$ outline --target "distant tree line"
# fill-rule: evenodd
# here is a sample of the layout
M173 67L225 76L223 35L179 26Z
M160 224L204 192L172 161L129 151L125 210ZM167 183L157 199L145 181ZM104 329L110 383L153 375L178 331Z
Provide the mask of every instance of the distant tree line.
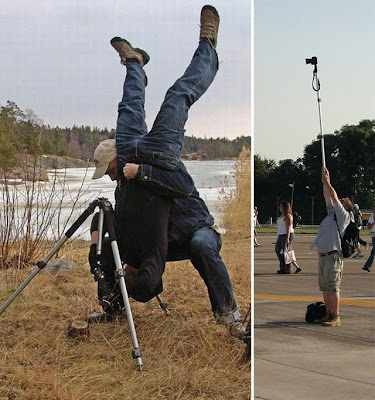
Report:
M84 160L92 159L95 148L102 140L115 137L115 130L102 129L86 126L74 126L70 128L53 127L46 125L30 110L22 111L14 102L8 101L5 106L0 107L0 168L4 170L13 168L16 163L16 155L21 153L35 155L45 154L50 155L67 156ZM204 139L186 136L183 153L196 153L200 158L213 159L235 157L241 152L243 146L250 148L250 136L242 136L232 140L226 138L218 139Z
M185 139L183 149L183 154L198 154L201 158L210 159L217 159L237 157L241 152L244 146L250 149L251 145L251 140L250 136L242 136L232 140L225 138L199 138L192 136L185 136Z
M293 192L293 209L301 215L305 224L318 224L326 214L326 209L322 193L321 174L321 148L320 139L318 138L305 147L303 157L296 160L287 159L276 162L275 160L263 158L259 155L254 155L254 203L258 208L261 222L270 217L274 219L278 216L278 202L282 200L291 201ZM324 135L326 162L327 168L330 172L332 183L340 197L351 197L355 203L358 203L361 209L369 209L375 202L375 120L361 120L357 125L345 125L333 133Z

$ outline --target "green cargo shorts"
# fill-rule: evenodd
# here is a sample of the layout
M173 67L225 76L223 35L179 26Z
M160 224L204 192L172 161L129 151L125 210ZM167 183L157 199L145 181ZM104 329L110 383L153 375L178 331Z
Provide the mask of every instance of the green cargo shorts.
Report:
M332 254L323 256L319 256L319 269L318 273L319 279L319 287L320 291L333 292L340 292L340 287L342 278L343 266L343 261L337 252Z

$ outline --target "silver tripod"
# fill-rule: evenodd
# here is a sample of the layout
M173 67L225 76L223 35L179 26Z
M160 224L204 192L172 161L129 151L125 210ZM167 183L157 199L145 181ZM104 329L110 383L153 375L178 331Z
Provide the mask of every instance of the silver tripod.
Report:
M116 278L119 282L120 287L125 309L133 347L132 352L132 356L135 360L139 370L141 371L143 367L141 353L138 342L133 319L128 295L125 283L125 272L123 268L117 243L117 238L115 228L115 224L112 206L108 199L104 198L98 198L90 204L87 208L72 225L46 256L43 260L39 261L25 281L23 282L0 308L0 316L36 275L44 268L54 255L94 211L98 206L100 210L99 219L99 243L97 247L97 253L101 254L102 242L103 223L105 219L116 267ZM166 303L165 305L157 295L157 299L161 307L168 316L169 313Z
M319 136L321 143L322 165L323 169L324 168L326 167L325 156L325 150L323 132L323 128L321 108L320 87L320 82L318 76L318 70L317 66L318 62L317 57L313 57L309 59L305 59L306 64L310 64L314 65L312 85L313 90L317 93L318 110L319 118L320 133Z
M132 356L135 360L139 370L141 371L143 367L142 362L141 353L138 342L128 296L125 280L125 272L123 268L118 246L117 241L113 211L111 204L108 200L109 199L102 198L98 199L100 212L99 215L99 224L98 228L99 238L97 246L97 255L100 256L102 248L103 229L104 219L106 219L106 225L116 268L115 275L119 283L130 332L130 334L133 346L132 352Z

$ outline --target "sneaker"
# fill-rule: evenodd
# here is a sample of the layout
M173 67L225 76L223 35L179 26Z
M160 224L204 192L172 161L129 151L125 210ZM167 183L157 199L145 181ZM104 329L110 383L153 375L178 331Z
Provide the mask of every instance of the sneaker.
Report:
M135 60L142 66L146 65L149 62L150 58L148 54L145 51L138 48L133 48L131 44L126 40L120 37L113 37L110 42L114 49L119 53L122 65L125 65L127 61L131 60Z
M263 245L258 243L253 245L256 247L260 247Z
M328 327L340 326L341 324L340 317L336 314L337 315L332 315L332 317L330 321L323 322L322 325L323 326L330 326Z
M238 321L236 322L234 322L228 325L229 327L229 333L232 338L238 339L242 341L244 341L246 334L246 329L242 322Z
M363 257L364 257L363 253L358 253L357 255L352 258L357 259L359 259Z
M364 270L368 272L370 272L370 269L365 267L362 267L362 270Z
M295 273L298 273L302 271L302 269L298 267L297 266Z
M209 5L204 5L201 11L200 24L200 39L208 39L213 47L216 48L217 42L218 29L220 21L219 15L217 11L214 7Z

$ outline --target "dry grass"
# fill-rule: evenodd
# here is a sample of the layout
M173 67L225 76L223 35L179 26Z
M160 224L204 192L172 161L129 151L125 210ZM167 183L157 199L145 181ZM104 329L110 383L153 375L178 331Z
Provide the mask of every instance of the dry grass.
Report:
M250 162L250 150L244 146L239 156L236 166L236 191L232 194L232 198L229 199L229 203L224 218L224 222L225 226L231 233L237 237L245 237L244 236L250 237L252 212L251 207L251 200L250 196L251 190L251 175L250 171L251 167Z
M87 341L79 342L66 338L66 328L72 319L82 319L96 307L96 285L89 271L87 259L88 244L76 241L61 248L60 255L77 262L77 269L53 276L42 270L0 317L0 399L50 400L107 399L147 400L160 399L186 400L190 399L239 400L250 398L250 366L241 361L245 346L230 339L225 327L216 325L212 317L205 285L189 261L169 263L164 276L164 287L163 300L167 301L172 314L167 318L154 300L144 304L131 301L131 305L145 370L139 373L131 356L132 346L126 322L116 322L109 324L95 324L90 327L91 335ZM250 297L250 240L246 238L251 232L242 232L242 239L238 234L238 230L232 234L230 229L223 237L222 255L230 273L238 302L244 313L247 308ZM4 277L10 271L0 270L0 304L4 302L11 293ZM30 270L17 271L18 279L25 279Z

